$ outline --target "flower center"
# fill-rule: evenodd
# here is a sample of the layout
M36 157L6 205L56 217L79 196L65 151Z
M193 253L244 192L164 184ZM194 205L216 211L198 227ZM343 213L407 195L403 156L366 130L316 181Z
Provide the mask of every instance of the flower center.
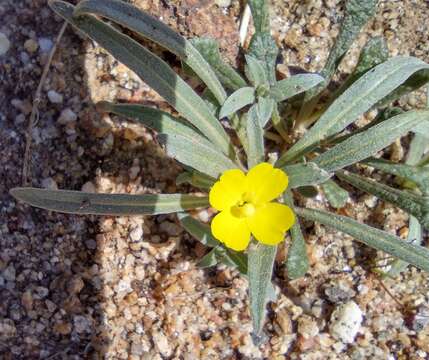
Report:
M231 208L231 213L236 217L241 218L245 218L253 216L256 210L255 206L252 204L241 201L236 205Z

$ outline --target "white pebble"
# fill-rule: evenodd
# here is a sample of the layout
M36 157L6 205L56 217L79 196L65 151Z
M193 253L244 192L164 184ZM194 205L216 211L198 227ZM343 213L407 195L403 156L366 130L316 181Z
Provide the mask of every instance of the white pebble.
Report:
M94 184L90 181L88 181L82 186L81 191L89 193L94 193L96 192L96 188Z
M341 341L344 343L352 343L360 329L360 326L363 320L363 314L361 310L357 304L353 301L350 301L337 307L332 314L329 327L331 335L336 339Z
M49 90L47 94L48 97L51 103L58 104L59 104L63 102L63 96L54 90Z
M6 54L10 47L10 42L9 40L4 33L0 32L0 56Z
M131 241L136 242L140 241L142 239L143 235L143 229L141 225L136 225L129 234L129 237Z

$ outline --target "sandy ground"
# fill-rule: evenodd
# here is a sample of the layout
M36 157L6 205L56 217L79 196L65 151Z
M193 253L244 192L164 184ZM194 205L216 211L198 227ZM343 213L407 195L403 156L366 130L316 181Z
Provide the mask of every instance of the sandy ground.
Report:
M425 359L429 357L428 276L411 267L400 279L380 281L373 271L376 261L384 256L322 226L306 223L308 250L312 268L304 278L291 282L286 279L284 265L285 249L279 250L274 279L279 300L270 304L264 342L258 347L252 344L246 280L235 271L222 267L200 270L195 265L207 250L180 229L174 216L115 218L80 217L46 212L18 204L7 194L9 189L20 184L26 129L32 101L50 47L61 26L61 21L52 15L44 0L1 0L0 12L0 30L10 41L10 49L0 60L0 207L0 359L385 359ZM150 193L187 191L175 185L175 176L181 168L164 155L152 132L124 119L96 113L94 102L108 100L157 103L163 109L167 105L137 77L91 42L84 40L69 27L60 45L44 88L39 121L33 129L32 186L104 192ZM294 1L274 1L272 9L273 34L282 50L282 60L278 67L279 73L287 73L287 64L313 71L320 70L336 35L343 12L341 1ZM343 74L351 70L360 49L369 37L383 35L387 40L391 55L413 55L429 62L429 44L426 26L429 6L425 0L380 1L376 18L368 24L342 65ZM183 1L133 0L136 5L153 13L187 36L209 35L219 39L224 54L232 64L240 64L237 50L239 3L234 0L229 8L220 8L209 1ZM347 205L340 212L405 237L408 230L406 215L368 195L353 192ZM355 311L363 316L357 337L351 342L335 326L342 311ZM420 96L410 95L399 103L405 108L423 105ZM312 200L299 199L302 205L323 208L328 207L325 199L321 197ZM386 151L387 158L407 149L399 142ZM172 56L155 48L180 72L180 63ZM197 215L205 221L210 214L203 211Z

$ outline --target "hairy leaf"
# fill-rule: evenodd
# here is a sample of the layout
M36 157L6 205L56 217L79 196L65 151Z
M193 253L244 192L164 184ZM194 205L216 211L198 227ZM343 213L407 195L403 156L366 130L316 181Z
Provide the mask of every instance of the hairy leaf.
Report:
M196 138L192 141L189 139L179 135L174 135L160 134L158 138L161 144L165 145L166 153L181 163L209 176L216 178L226 170L237 168L237 165L230 159L221 153L208 146L204 143L198 142Z
M250 82L256 87L263 85L268 85L268 80L266 70L263 62L253 57L254 56L245 55L246 62L245 71L247 77Z
M429 250L421 246L414 245L406 242L395 236L380 230L360 223L346 216L342 216L319 210L311 209L295 208L296 213L300 216L308 220L320 222L325 225L347 234L353 237L357 240L375 249L383 251L388 254L392 255L405 261L421 269L429 272Z
M324 153L313 160L319 167L329 172L332 172L367 158L373 155L393 142L398 138L406 134L421 121L428 116L429 110L418 110L404 113L393 117L376 125L365 131L352 136Z
M383 200L393 204L416 217L421 222L423 226L429 229L429 223L427 219L427 208L428 198L423 197L410 192L396 189L362 176L343 171L339 171L335 173L341 180L345 181L361 190L365 191Z
M329 180L324 183L321 186L330 205L335 208L341 208L345 206L349 197L349 196L348 192L338 185L335 181L331 180Z
M253 167L259 163L264 161L265 156L264 141L264 134L263 129L261 123L262 121L258 106L255 103L250 109L248 113L247 127L248 141L248 165L249 169Z
M274 109L275 103L273 99L265 97L260 97L256 105L259 116L259 119L261 123L262 128L266 126L272 115Z
M276 101L280 102L290 98L298 94L308 90L323 81L323 79L320 75L316 74L298 74L277 82L271 87L269 95Z
M142 195L120 194L109 194L87 193L78 191L60 190L50 190L34 188L15 188L11 190L11 195L17 199L33 206L44 209L66 213L79 214L114 215L128 215L165 214L183 211L187 209L191 209L209 206L208 197L200 197L191 195L175 194L146 194Z
M248 3L250 7L256 32L257 33L270 33L270 24L269 13L268 2L265 0L249 0Z
M103 101L97 104L98 110L109 112L136 120L146 126L160 133L164 133L168 135L179 135L189 139L187 141L203 143L207 146L215 149L214 145L198 131L182 121L163 111L145 106L134 104L116 104Z
M272 86L276 81L276 74L275 70L278 53L278 49L276 44L274 40L269 33L256 33L252 38L249 46L249 50L248 55L252 56L263 63L265 67L265 71L269 82Z
M176 184L179 185L184 183L188 183L193 186L197 187L201 189L209 190L214 184L217 180L213 178L201 173L194 171L191 170L190 172L185 172L180 174L176 179Z
M131 69L156 91L192 124L197 128L225 153L230 155L233 151L232 146L226 132L205 103L192 89L189 85L180 78L164 61L146 49L129 37L119 32L109 25L90 15L85 16L73 17L74 6L62 1L55 0L50 2L50 6L62 17L87 35L107 50L116 58L125 64Z
M255 99L255 89L252 87L244 87L239 89L230 95L226 100L222 106L220 110L219 117L220 119L231 115L246 106L253 103Z
M76 6L75 15L93 14L105 17L114 21L136 32L140 35L153 41L166 48L181 58L197 75L208 87L221 104L226 99L226 93L213 70L194 46L190 42L163 23L154 17L135 7L123 1L115 0L83 0Z
M247 86L246 81L242 78L240 74L235 71L230 65L223 61L219 49L218 43L214 39L208 38L194 38L189 41L194 45L201 54L214 70L217 76L221 82L225 87L234 91L240 88Z
M401 84L415 72L429 67L429 65L416 58L408 57L395 57L382 64L378 65L361 77L337 99L331 105L310 130L279 159L279 165L283 164L302 155L307 150L322 140L338 133L352 123L360 116L370 109L380 100Z
M331 174L319 167L313 162L310 162L305 164L302 163L285 166L281 168L288 174L289 180L289 188L293 189L294 188L310 185L316 185L324 182L328 180L333 174Z
M247 275L247 258L246 254L225 248L220 242L213 237L209 226L195 219L186 213L179 213L178 216L179 220L184 228L188 232L197 240L209 247L213 247L216 255L216 260L229 266L236 267L242 274Z
M256 335L260 335L264 324L266 313L266 306L269 299L269 290L270 288L274 262L277 250L277 246L268 246L258 242L258 243L250 245L248 252L248 270L249 282L250 308L253 325L253 330Z
M309 266L309 261L307 253L305 240L302 233L300 223L298 218L290 230L291 238L291 242L289 246L287 256L286 263L287 275L289 279L296 279L301 277L305 275L308 270ZM292 196L289 190L283 197L286 204L294 210L294 206Z
M414 182L422 191L429 190L429 168L422 168L406 164L400 164L381 159L370 159L363 162L367 165L375 168L382 171L405 179Z

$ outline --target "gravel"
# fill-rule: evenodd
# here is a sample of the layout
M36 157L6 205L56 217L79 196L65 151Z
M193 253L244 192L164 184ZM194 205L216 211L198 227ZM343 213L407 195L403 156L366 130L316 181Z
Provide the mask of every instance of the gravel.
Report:
M9 189L20 184L25 133L32 102L48 51L61 26L61 21L52 14L44 0L5 0L0 4L1 32L10 43L0 59L0 142L1 177L0 262L0 357L7 359L37 359L41 358L170 359L426 359L429 355L429 326L425 319L429 293L427 275L411 267L397 279L383 279L383 286L371 270L376 260L386 256L358 244L349 237L316 224L304 222L311 268L306 277L288 282L282 266L286 252L279 251L274 277L279 297L270 304L264 339L258 347L252 342L246 280L234 270L221 266L204 270L195 265L208 250L181 230L174 216L86 217L59 214L31 208L16 202L7 194ZM130 71L93 43L77 36L69 27L60 45L47 78L39 110L40 119L33 133L32 186L113 193L171 193L189 190L176 187L174 178L182 169L167 157L156 141L156 134L126 119L97 112L93 103L102 100L155 104L168 112L166 103ZM313 71L320 71L336 36L343 9L340 1L278 1L272 3L273 34L281 50L282 63L277 68L280 77L288 75L290 65ZM426 1L380 1L376 18L366 27L342 63L342 77L351 71L361 48L369 37L385 35L391 55L414 55L428 62L429 46L425 24L429 13ZM229 7L220 8L209 1L160 1L132 0L134 4L149 11L187 36L206 35L219 39L222 52L231 64L239 63L237 54L239 3L233 0ZM340 212L356 219L394 232L407 227L407 216L393 207L358 193L351 193L350 201ZM317 199L300 199L300 205L324 209L325 204ZM151 44L154 51L163 56L180 72L180 63ZM422 106L422 97L418 93L410 98L410 104ZM213 212L204 209L196 215L207 222ZM402 149L396 147L393 156L400 156ZM409 109L407 97L399 103ZM0 34L0 48L6 49Z

